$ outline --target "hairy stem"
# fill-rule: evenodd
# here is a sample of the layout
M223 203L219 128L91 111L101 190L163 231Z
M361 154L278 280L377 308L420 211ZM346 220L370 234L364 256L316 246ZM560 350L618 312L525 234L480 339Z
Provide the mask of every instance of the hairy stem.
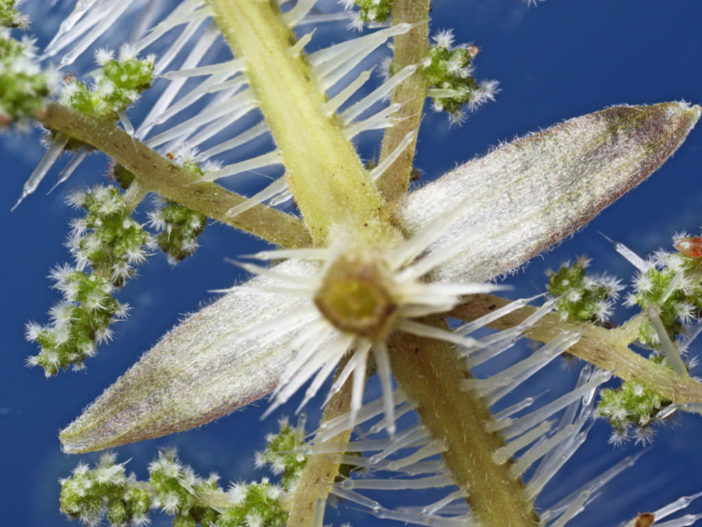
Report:
M318 454L309 457L298 482L292 501L287 527L314 527L316 511L318 506L325 506L329 490L339 471L340 463L332 456ZM335 395L331 397L324 410L322 422L326 422L349 412L353 382L350 378ZM333 443L347 443L350 438L351 430L349 429L328 440ZM343 361L336 371L342 371L344 362Z
M473 392L465 390L463 383L470 375L454 347L446 343L397 332L391 338L388 346L393 372L398 383L410 400L416 404L418 414L432 436L445 443L444 461L451 472L457 485L463 492L479 525L486 527L534 527L539 524L532 503L527 496L521 479L514 479L509 475L510 462L499 466L492 461L492 454L505 443L498 433L487 432L483 425L491 420L490 411Z
M380 177L377 182L378 189L388 201L393 201L404 195L408 190L412 169L417 137L416 133L420 124L427 87L425 79L420 72L416 72L395 89L392 96L392 103L399 103L403 105L396 115L397 123L386 131L384 135L380 159L387 157L400 143L408 133L414 132L415 136L410 144L398 158ZM414 26L408 33L394 37L394 58L392 67L397 71L407 66L419 64L427 52L430 0L395 0L392 9L392 23L409 23Z
M155 152L110 122L95 119L53 102L40 117L42 122L48 128L62 133L85 143L109 156L133 173L144 189L158 193L170 200L268 241L286 247L308 247L312 243L302 222L293 216L259 204L235 217L228 216L227 212L248 199L214 183L206 182L194 182L191 173Z
M547 342L565 330L578 331L581 335L579 342L567 351L599 367L608 371L625 380L638 380L665 398L679 404L702 402L702 384L688 376L677 375L673 370L648 360L629 349L628 345L635 341L644 315L637 315L619 328L607 329L584 323L578 324L562 322L557 314L547 314L538 324L525 333L527 337L543 342ZM507 304L509 300L490 295L475 295L467 302L455 308L449 315L467 321L475 319ZM515 326L535 311L534 307L526 306L507 315L488 325L496 329L505 329Z
M323 112L322 105L328 100L324 90L317 84L316 77L303 55L293 53L291 49L296 41L294 33L286 24L274 3L246 0L208 0L215 13L215 18L236 56L246 60L246 72L249 83L282 154L287 180L315 244L325 246L331 225L342 224L353 229L358 238L373 243L402 239L390 224L384 201L336 118Z

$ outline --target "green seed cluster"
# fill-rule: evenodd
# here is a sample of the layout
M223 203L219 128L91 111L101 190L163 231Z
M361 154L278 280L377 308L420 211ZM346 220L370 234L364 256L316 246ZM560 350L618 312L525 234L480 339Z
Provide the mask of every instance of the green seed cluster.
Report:
M113 455L103 456L94 470L82 464L75 469L72 476L61 481L61 511L74 519L79 519L89 525L96 525L104 515L111 526L146 525L149 521L146 514L151 507L173 516L173 527L285 527L288 517L287 502L305 462L304 456L290 454L289 449L295 449L301 444L304 432L300 427L293 429L283 422L279 434L269 436L267 449L257 456L257 463L271 464L273 472L282 474L283 486L271 483L267 477L256 483L235 483L225 492L218 484L218 475L212 474L207 478L198 477L190 466L184 465L178 460L174 451L161 451L156 459L149 466L149 482L139 482L132 476L126 477L123 465L116 464Z
M610 441L615 444L620 444L631 438L631 427L635 428L633 435L638 443L646 443L651 440L653 431L649 428L663 409L670 405L671 401L650 390L641 382L634 380L630 380L622 383L620 387L616 389L608 388L601 391L598 406L598 413L609 420L614 432ZM653 357L653 361L660 364L667 364L662 357Z
M38 342L42 351L29 359L29 364L43 367L47 376L57 374L60 369L65 369L72 365L77 369L81 368L86 358L94 355L96 346L111 339L112 332L109 326L115 320L126 318L128 306L117 301L112 295L116 288L122 287L128 278L134 275L134 266L144 261L147 255L145 247L150 240L148 235L141 226L130 217L130 211L116 187L106 187L98 186L87 191L73 194L71 202L87 210L85 217L73 221L68 245L75 259L75 266L65 265L55 268L50 275L55 283L54 287L63 293L63 301L53 306L50 311L51 325L43 326L30 322L26 328L27 340ZM92 272L85 271L89 266Z
M472 62L479 50L475 45L469 45L453 46L453 35L451 31L442 31L434 37L435 44L430 47L427 55L421 64L421 70L427 82L429 89L429 95L433 98L435 110L448 112L454 121L462 121L463 117L462 109L465 103L472 110L488 100L493 100L497 89L497 83L491 82L479 83L473 76L473 69Z
M559 270L555 272L550 271L547 289L550 295L559 298L556 306L562 320L574 322L588 322L603 324L607 322L612 312L613 302L617 299L621 286L618 280L607 276L598 276L588 275L586 271L590 261L581 257L572 265L568 263L563 264Z
M42 71L36 61L36 53L33 41L26 39L20 42L11 38L9 30L0 27L0 127L7 126L13 123L23 123L28 119L34 118L43 107L46 99L52 91L56 83L56 73Z
M16 0L0 0L0 26L12 28L26 28L29 22L28 17L19 12L17 8L21 2Z
M92 469L83 464L78 465L70 478L61 480L60 507L61 512L88 525L97 525L104 514L111 526L142 525L148 523L147 513L151 506L151 497L149 491L131 478L126 478L123 464L115 464L114 455L107 454L102 456L96 467Z
M175 202L167 201L155 210L149 213L150 225L159 232L155 237L156 243L167 255L169 263L174 265L195 252L198 247L197 239L204 230L206 223L206 216ZM191 154L184 153L174 159L193 175L194 179L199 179L204 175L204 171Z
M644 312L651 306L657 306L661 320L671 339L684 332L684 326L700 316L702 309L702 260L685 256L679 253L659 251L649 261L649 268L638 275L633 284L633 293L627 298L626 303L631 306L638 305ZM651 323L647 321L640 326L639 339L642 343L655 349L659 348L660 340Z
M116 120L120 113L136 101L142 92L150 87L153 80L154 64L154 57L150 56L145 59L139 60L128 46L123 46L117 59L113 58L111 53L104 51L99 51L95 57L101 68L94 76L94 85L91 89L81 82L74 78L67 81L60 98L62 103L82 113L96 118Z
M372 22L379 23L385 22L391 13L392 5L392 0L353 0L353 2L359 9L359 15L361 20L366 23Z

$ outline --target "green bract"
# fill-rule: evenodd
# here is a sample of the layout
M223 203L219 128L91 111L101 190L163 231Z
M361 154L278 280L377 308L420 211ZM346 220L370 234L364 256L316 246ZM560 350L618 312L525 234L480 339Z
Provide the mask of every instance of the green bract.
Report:
M35 60L35 52L32 40L26 40L21 43L11 38L8 30L0 27L0 126L6 126L14 122L22 122L27 119L35 117L38 111L43 108L47 96L51 93L53 84L52 75L42 72ZM0 17L2 17L2 7L0 7Z

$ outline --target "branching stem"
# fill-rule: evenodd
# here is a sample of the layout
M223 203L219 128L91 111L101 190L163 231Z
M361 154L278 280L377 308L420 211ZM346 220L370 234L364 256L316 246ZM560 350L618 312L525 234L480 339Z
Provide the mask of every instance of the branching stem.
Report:
M393 68L398 71L407 66L419 64L427 53L428 41L428 28L430 0L394 0L392 8L393 23L410 23L413 27L408 33L394 37L394 51ZM384 135L380 159L387 157L401 142L406 134L418 131L427 89L426 81L420 72L416 72L395 89L392 96L392 103L398 103L402 105L395 117L398 121L395 125L387 129ZM393 201L404 195L408 190L412 170L417 137L415 133L414 138L408 147L378 180L377 184L380 191L388 201Z
M262 205L258 205L235 217L228 216L227 212L247 199L214 183L194 181L191 173L150 149L111 122L94 119L54 102L40 116L42 122L47 128L60 132L100 150L133 173L141 185L149 191L154 191L171 200L227 224L284 247L309 247L311 241L302 222L293 216Z
M638 380L665 398L679 404L702 402L702 384L688 376L677 375L673 370L648 360L629 349L628 345L636 340L638 328L643 321L645 315L637 315L618 328L607 329L588 324L574 324L561 321L557 314L547 314L536 326L526 332L526 336L544 343L568 329L579 332L581 336L579 342L567 351L625 380ZM468 321L475 319L507 304L509 300L490 295L475 295L467 302L455 308L449 315ZM506 329L514 326L534 312L535 308L527 306L508 314L489 325L496 329Z
M313 527L316 509L319 504L325 504L331 486L334 482L339 470L340 464L333 456L323 455L312 455L308 459L296 487L291 506L287 527ZM331 397L323 413L322 423L327 422L350 411L352 387L352 379L348 379L339 391ZM350 438L351 430L347 430L328 440L332 443L347 443ZM342 371L345 360L340 366L337 371Z
M236 56L246 60L247 79L282 155L287 181L315 244L326 245L330 227L341 224L352 230L355 237L371 244L386 243L390 240L401 241L401 235L393 228L383 199L336 118L325 113L322 108L328 97L317 81L317 76L303 55L291 52L296 40L294 33L284 22L274 3L246 0L208 0L215 13L215 18Z

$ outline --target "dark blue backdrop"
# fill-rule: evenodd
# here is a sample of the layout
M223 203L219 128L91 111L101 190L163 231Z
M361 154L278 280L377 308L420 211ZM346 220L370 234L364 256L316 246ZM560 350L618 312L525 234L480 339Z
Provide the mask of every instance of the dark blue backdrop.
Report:
M3 367L0 372L0 495L3 525L55 527L70 524L58 512L58 478L67 475L80 458L62 455L56 433L177 321L180 314L194 310L211 295L206 291L227 286L243 276L223 258L253 251L252 239L217 224L207 228L197 255L172 269L162 256L155 256L120 296L134 307L129 320L116 326L114 342L89 361L86 371L63 373L47 381L38 369L24 368L25 358L37 351L22 338L26 320L45 321L48 308L58 299L45 276L52 265L69 259L63 244L72 212L63 205L66 190L76 185L98 181L104 169L104 160L94 156L68 184L47 197L47 182L13 214L9 210L42 151L29 136L4 135L1 140L3 166L2 191L2 303ZM433 29L453 27L458 41L473 41L483 49L477 60L477 77L499 79L502 89L497 102L480 109L462 128L449 129L445 117L429 114L423 124L416 165L431 179L502 140L617 103L648 103L681 99L702 103L702 3L698 0L551 0L529 9L521 0L435 0ZM677 230L697 231L702 223L702 185L698 168L702 157L702 134L695 130L676 156L648 181L597 218L587 228L509 280L523 295L542 290L545 269L583 252L594 258L594 268L627 278L632 270L596 232L601 230L643 254L669 244L670 236ZM631 473L619 478L575 525L612 525L639 511L655 509L679 495L702 490L702 454L699 448L702 419L683 415L678 426L661 429L653 449ZM133 458L129 466L143 477L146 464L160 445L175 445L201 475L217 469L225 480L260 478L253 468L253 451L261 447L264 433L275 429L275 418L260 422L261 404L197 430L119 449L120 459ZM607 430L603 423L592 432L591 447L601 461L620 458L627 449L611 453L606 444ZM44 0L31 0L40 36L50 34L56 19ZM585 455L566 467L571 477L581 482L598 458ZM354 525L377 525L369 516L353 510L346 513Z

